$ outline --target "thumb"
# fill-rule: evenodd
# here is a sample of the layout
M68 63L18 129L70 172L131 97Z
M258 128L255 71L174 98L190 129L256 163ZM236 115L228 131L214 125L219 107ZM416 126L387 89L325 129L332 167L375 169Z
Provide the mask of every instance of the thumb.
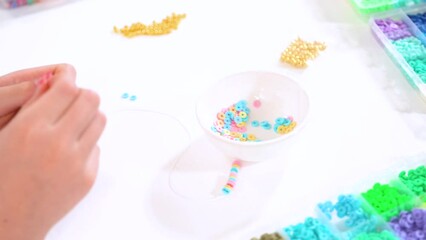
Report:
M21 83L0 87L0 116L8 115L16 111L32 97L36 88L35 82L31 81L26 81Z

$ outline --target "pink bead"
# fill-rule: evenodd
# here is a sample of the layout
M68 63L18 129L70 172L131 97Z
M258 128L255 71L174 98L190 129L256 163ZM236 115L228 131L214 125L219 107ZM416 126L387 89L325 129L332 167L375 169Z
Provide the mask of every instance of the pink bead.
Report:
M233 163L233 164L241 166L241 161L239 160L235 160Z
M256 108L262 107L261 106L261 101L260 100L256 100L253 102L253 106Z
M292 116L289 116L288 119L293 122L294 120Z
M240 127L240 132L244 133L245 131L246 133L247 129L246 127L242 127L241 129Z

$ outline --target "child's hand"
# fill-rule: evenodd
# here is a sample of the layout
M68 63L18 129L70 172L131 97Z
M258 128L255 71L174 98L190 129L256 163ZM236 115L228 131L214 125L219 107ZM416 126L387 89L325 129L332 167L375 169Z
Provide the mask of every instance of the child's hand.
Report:
M99 97L93 92L77 88L74 84L75 72L72 67L65 65L59 65L53 71L46 89L44 83L36 88L45 88L45 92L20 109L16 115L0 132L0 239L43 239L50 228L68 212L87 194L94 182L98 166L99 150L96 145L98 139L103 131L106 121L105 116L98 111Z
M36 88L36 82L38 81L47 73L53 72L59 66L55 65L23 70L11 73L0 78L0 130L8 123L22 106L34 95Z

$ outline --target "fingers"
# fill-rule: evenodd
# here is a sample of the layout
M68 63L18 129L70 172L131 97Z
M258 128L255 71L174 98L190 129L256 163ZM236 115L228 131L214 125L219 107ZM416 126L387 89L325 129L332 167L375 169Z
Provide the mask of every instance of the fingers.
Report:
M26 81L34 81L42 76L47 73L50 72L54 74L57 72L59 72L63 69L69 67L69 65L67 64L58 64L56 65L51 65L34 68L27 69L14 72L8 74L4 76L0 77L0 87L10 85L17 84Z
M72 66L68 65L60 65L60 67L56 68L51 77L48 83L48 88L43 95L38 98L29 108L42 113L41 117L45 120L52 124L56 123L67 110L71 105L77 97L80 91L75 85L75 79L76 75L75 70Z
M12 120L16 113L17 112L12 112L8 114L0 117L0 129L2 129Z
M17 84L0 87L0 116L6 115L16 111L25 103L29 100L34 93L36 88L34 81L28 81L26 82L22 82Z
M76 139L79 139L88 127L98 114L98 109L100 102L99 96L95 93L89 90L81 89L76 99L69 108L58 123L58 124L62 125L70 130L69 134L75 136Z
M106 123L106 118L104 114L99 112L98 112L95 117L84 132L78 142L79 147L84 151L90 152L96 144L100 137L105 127Z

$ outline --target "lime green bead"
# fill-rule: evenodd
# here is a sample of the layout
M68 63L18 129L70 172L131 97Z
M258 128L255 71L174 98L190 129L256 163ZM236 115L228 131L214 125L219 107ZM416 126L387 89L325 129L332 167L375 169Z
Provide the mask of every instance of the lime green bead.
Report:
M404 210L411 210L414 206L414 198L401 190L395 187L391 186L387 184L382 185L377 182L373 187L373 188L364 193L361 194L364 199L370 204L377 213L387 220L389 220L393 217L397 215Z

